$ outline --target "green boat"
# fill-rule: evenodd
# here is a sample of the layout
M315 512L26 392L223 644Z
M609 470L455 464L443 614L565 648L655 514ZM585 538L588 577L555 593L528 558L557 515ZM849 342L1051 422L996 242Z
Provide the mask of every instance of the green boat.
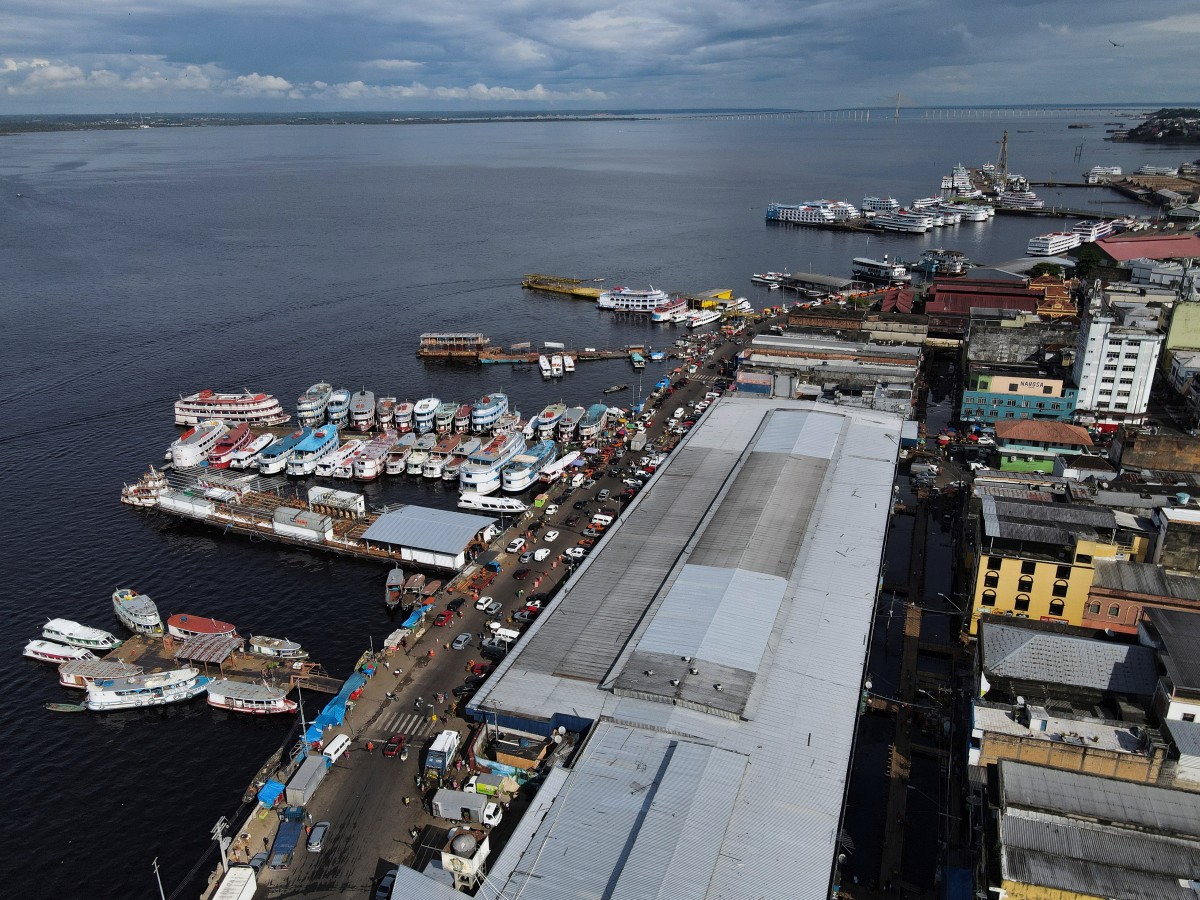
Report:
M69 703L59 703L51 702L45 704L45 708L51 711L68 713L81 712L86 711L86 705L82 703L73 704Z

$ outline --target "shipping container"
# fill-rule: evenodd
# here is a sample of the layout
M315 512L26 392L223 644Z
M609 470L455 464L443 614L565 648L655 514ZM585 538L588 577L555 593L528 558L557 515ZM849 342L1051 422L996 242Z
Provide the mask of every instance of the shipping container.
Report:
M330 761L323 755L314 755L308 757L288 783L286 787L286 802L292 806L305 806L311 799L317 788L325 776Z

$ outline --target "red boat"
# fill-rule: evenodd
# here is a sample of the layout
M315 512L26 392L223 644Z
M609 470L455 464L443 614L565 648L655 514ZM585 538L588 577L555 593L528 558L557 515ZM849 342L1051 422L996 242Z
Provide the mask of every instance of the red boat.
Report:
M240 423L218 440L208 458L209 466L213 468L228 468L235 453L244 448L257 437L251 433L249 423Z
M176 614L169 617L167 621L168 633L177 638L184 639L201 635L226 634L236 634L235 625L210 618L181 614Z

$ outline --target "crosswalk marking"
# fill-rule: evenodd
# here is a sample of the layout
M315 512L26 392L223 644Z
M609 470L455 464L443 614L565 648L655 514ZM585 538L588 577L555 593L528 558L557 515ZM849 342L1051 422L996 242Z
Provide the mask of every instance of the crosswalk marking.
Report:
M410 739L432 733L435 729L435 725L430 719L429 715L423 715L412 712L396 712L382 717L376 721L376 726L381 730L381 735L385 737L397 732L406 734Z

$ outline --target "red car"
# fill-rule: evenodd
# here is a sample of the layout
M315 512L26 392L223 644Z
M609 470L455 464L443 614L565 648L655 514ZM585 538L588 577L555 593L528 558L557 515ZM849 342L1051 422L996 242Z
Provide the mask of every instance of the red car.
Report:
M449 610L444 610L437 615L433 622L434 626L442 627L445 626L453 620L455 613Z
M513 573L513 580L523 580L529 577L531 573L531 569L527 568L520 568Z
M389 739L383 748L382 755L389 758L399 756L406 746L407 739L405 734L401 733L395 733Z

